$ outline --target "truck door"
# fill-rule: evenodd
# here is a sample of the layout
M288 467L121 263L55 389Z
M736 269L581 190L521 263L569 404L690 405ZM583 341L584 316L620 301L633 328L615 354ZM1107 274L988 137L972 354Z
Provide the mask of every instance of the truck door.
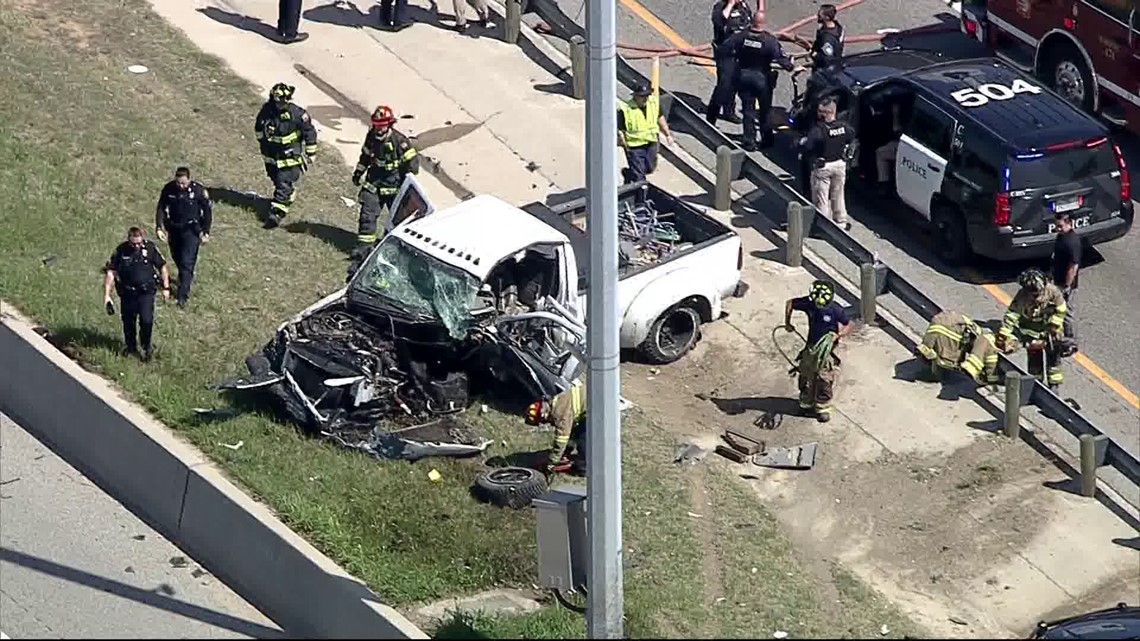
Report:
M420 183L413 174L407 174L390 208L390 215L384 226L385 234L389 233L395 228L401 225L434 213L436 209Z
M912 115L900 139L896 157L896 186L898 198L917 211L926 219L930 220L932 196L941 190L947 161L950 156L956 120L923 98L918 96L915 101Z

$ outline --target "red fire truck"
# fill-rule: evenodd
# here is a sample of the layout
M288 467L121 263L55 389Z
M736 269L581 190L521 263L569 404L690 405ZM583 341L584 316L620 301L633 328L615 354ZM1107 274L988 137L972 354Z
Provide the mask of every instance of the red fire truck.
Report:
M962 4L961 31L989 47L1000 58L1038 77L1063 96L1087 110L1140 135L1140 0L968 0Z

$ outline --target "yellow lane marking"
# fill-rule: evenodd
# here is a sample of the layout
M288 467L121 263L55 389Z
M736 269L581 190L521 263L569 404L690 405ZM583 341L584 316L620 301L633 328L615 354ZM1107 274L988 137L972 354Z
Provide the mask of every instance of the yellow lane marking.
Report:
M674 46L683 49L690 49L694 46L687 41L676 31L636 0L620 0L621 4L644 21ZM1110 375L1102 368L1082 353L1075 354L1074 360L1113 391L1134 408L1140 409L1140 397ZM1011 298L997 286L990 284L980 286L1005 307L1010 304ZM709 73L715 76L715 71L709 67L702 67Z

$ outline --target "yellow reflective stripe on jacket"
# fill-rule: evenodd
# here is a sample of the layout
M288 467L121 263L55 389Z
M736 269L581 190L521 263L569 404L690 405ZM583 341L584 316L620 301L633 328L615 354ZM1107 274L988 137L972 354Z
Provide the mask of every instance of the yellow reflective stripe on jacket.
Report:
M1063 324L1064 318L1067 312L1067 306L1065 303L1061 303L1055 306L1054 313L1048 317L1048 324L1057 327L1061 327Z
M927 327L927 332L942 335L952 339L953 340L959 342L962 340L962 335L942 325L936 324L932 324Z
M639 147L657 142L659 127L658 121L660 114L659 99L655 96L650 96L647 101L645 109L640 108L631 100L621 104L624 122L624 133L626 144L631 147Z
M368 234L358 234L357 236L358 242L363 243L375 243L378 237L376 233L372 233Z
M311 155L317 153L317 149L318 149L316 144L309 145L307 144L304 149L306 154L310 154Z
M269 142L280 144L289 144L295 142L300 139L300 131L297 130L283 136L270 136L266 138Z
M395 194L399 191L399 187L388 187L390 186L379 187L373 183L364 182L361 186L363 190L382 195L386 195Z
M580 418L584 409L582 401L580 384L576 383L571 386L571 406L573 414L576 420Z
M303 165L304 160L301 158L292 157L294 158L290 158L280 159L275 161L278 168L284 168Z
M414 158L418 153L415 147L411 146L404 152L401 158L402 162L407 162Z
M1004 336L1009 337L1013 336L1013 329L1018 326L1021 316L1019 313L1010 310L1004 315L1001 327L999 333Z

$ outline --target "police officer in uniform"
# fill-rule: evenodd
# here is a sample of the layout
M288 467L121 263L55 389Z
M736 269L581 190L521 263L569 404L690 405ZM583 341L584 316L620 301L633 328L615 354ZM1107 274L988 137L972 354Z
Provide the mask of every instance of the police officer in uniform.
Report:
M114 314L111 292L114 287L120 298L124 338L126 346L125 353L129 355L139 355L139 342L142 348L141 359L148 362L152 355L152 335L154 319L154 300L160 274L164 301L170 299L169 271L165 260L154 243L146 239L143 229L139 227L131 227L128 231L127 240L116 247L104 269L104 304L108 314Z
M743 106L743 148L747 151L754 151L757 147L757 121L759 121L761 146L766 146L771 143L773 137L769 119L772 95L770 77L773 63L777 63L787 71L795 71L795 66L784 51L777 37L765 30L766 21L763 11L756 11L749 29L735 34L725 43L734 53L739 66L738 77L738 86Z
M276 227L287 214L295 198L295 184L317 152L317 131L305 109L291 102L296 87L277 82L271 89L269 99L258 112L255 122L255 133L259 143L268 177L273 181L274 189L270 212L265 223L266 228Z
M209 242L212 220L212 205L207 189L200 183L191 179L189 167L177 167L175 177L163 187L157 204L155 223L156 232L160 240L168 241L173 260L178 269L178 287L176 299L180 308L186 304L193 279L200 244Z
M814 41L810 47L812 65L814 70L807 82L804 104L810 108L814 103L815 98L828 88L836 84L835 73L840 69L844 50L844 29L836 19L837 9L834 4L824 4L818 9L817 18L820 26L817 30Z
M279 0L279 14L276 32L279 43L290 44L304 41L309 37L309 33L298 32L301 16L302 0Z
M713 32L712 51L716 69L716 85L707 107L706 117L709 123L715 125L718 117L733 123L741 123L740 118L735 115L737 65L735 53L724 46L726 40L732 35L747 29L752 19L752 11L746 0L719 0L714 4L711 17Z
M851 226L847 219L845 199L845 186L847 167L846 156L848 147L855 139L855 130L844 122L836 119L837 106L834 97L826 96L820 101L817 112L819 119L805 137L800 140L801 153L810 171L810 182L813 204L820 213L831 218L837 224L850 231Z
M393 127L396 119L392 110L387 106L376 107L371 117L371 127L362 146L361 153L352 178L353 184L361 187L358 198L361 206L358 224L358 246L353 255L365 254L378 240L377 223L383 209L388 206L390 217L393 213L390 208L407 173L417 174L419 170L419 153L407 137Z

